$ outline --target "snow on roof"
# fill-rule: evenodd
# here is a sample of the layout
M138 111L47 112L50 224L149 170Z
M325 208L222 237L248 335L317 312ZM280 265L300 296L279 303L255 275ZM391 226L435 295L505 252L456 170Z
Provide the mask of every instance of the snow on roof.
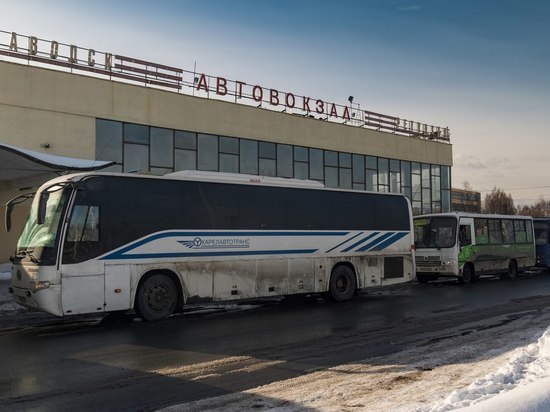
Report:
M85 171L102 169L115 163L111 161L103 161L83 159L52 155L21 148L6 144L0 144L0 180L11 180L45 174L72 171Z

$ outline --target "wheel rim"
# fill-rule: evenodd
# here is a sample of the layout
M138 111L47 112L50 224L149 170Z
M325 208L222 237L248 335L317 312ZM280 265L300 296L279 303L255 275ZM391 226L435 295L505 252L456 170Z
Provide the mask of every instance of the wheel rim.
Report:
M347 277L343 276L339 276L336 282L336 288L339 293L346 293L349 287L349 283Z
M157 311L161 311L167 307L169 300L169 293L164 287L157 285L149 290L147 294L147 299L148 305L152 310Z

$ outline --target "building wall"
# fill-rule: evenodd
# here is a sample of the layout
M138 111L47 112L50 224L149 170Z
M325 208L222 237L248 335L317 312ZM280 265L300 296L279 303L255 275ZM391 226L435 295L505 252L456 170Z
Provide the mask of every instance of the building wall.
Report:
M450 144L430 141L350 126L247 106L191 96L96 78L0 61L0 141L34 150L43 150L39 145L48 141L51 146L48 153L60 155L93 159L95 155L95 119L100 118L184 130L239 137L356 153L452 166L452 148Z

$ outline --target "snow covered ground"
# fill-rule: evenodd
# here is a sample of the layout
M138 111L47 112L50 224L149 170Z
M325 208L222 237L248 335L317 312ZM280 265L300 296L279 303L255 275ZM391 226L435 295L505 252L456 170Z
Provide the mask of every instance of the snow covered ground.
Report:
M165 408L163 412L182 411L218 411L267 410L280 412L297 411L327 411L356 410L410 412L438 412L455 410L473 412L500 411L507 412L537 412L550 411L550 307L543 312L514 314L511 321L497 318L489 320L483 325L462 325L455 330L443 331L442 338L411 342L411 349L393 354L321 370L314 370L304 376L276 382L238 393ZM15 315L28 310L13 303L7 291L10 276L8 264L0 265L0 316Z

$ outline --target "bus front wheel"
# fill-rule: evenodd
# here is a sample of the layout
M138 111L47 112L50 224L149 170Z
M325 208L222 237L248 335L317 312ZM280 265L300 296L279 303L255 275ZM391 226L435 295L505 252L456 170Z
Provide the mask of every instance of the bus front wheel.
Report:
M515 260L510 260L508 266L508 270L506 274L505 273L504 278L511 279L513 279L517 277L518 273L518 269L517 264Z
M475 272L473 266L470 264L466 264L463 269L461 278L460 276L459 278L459 282L464 284L468 284L473 282L476 280L475 276Z
M332 272L329 285L329 292L330 296L333 300L338 302L343 301L350 300L356 292L357 285L354 271L349 267L345 265L339 265Z
M173 281L168 276L157 274L147 278L140 286L136 300L136 311L145 321L156 321L168 318L175 310L177 303L177 292Z

